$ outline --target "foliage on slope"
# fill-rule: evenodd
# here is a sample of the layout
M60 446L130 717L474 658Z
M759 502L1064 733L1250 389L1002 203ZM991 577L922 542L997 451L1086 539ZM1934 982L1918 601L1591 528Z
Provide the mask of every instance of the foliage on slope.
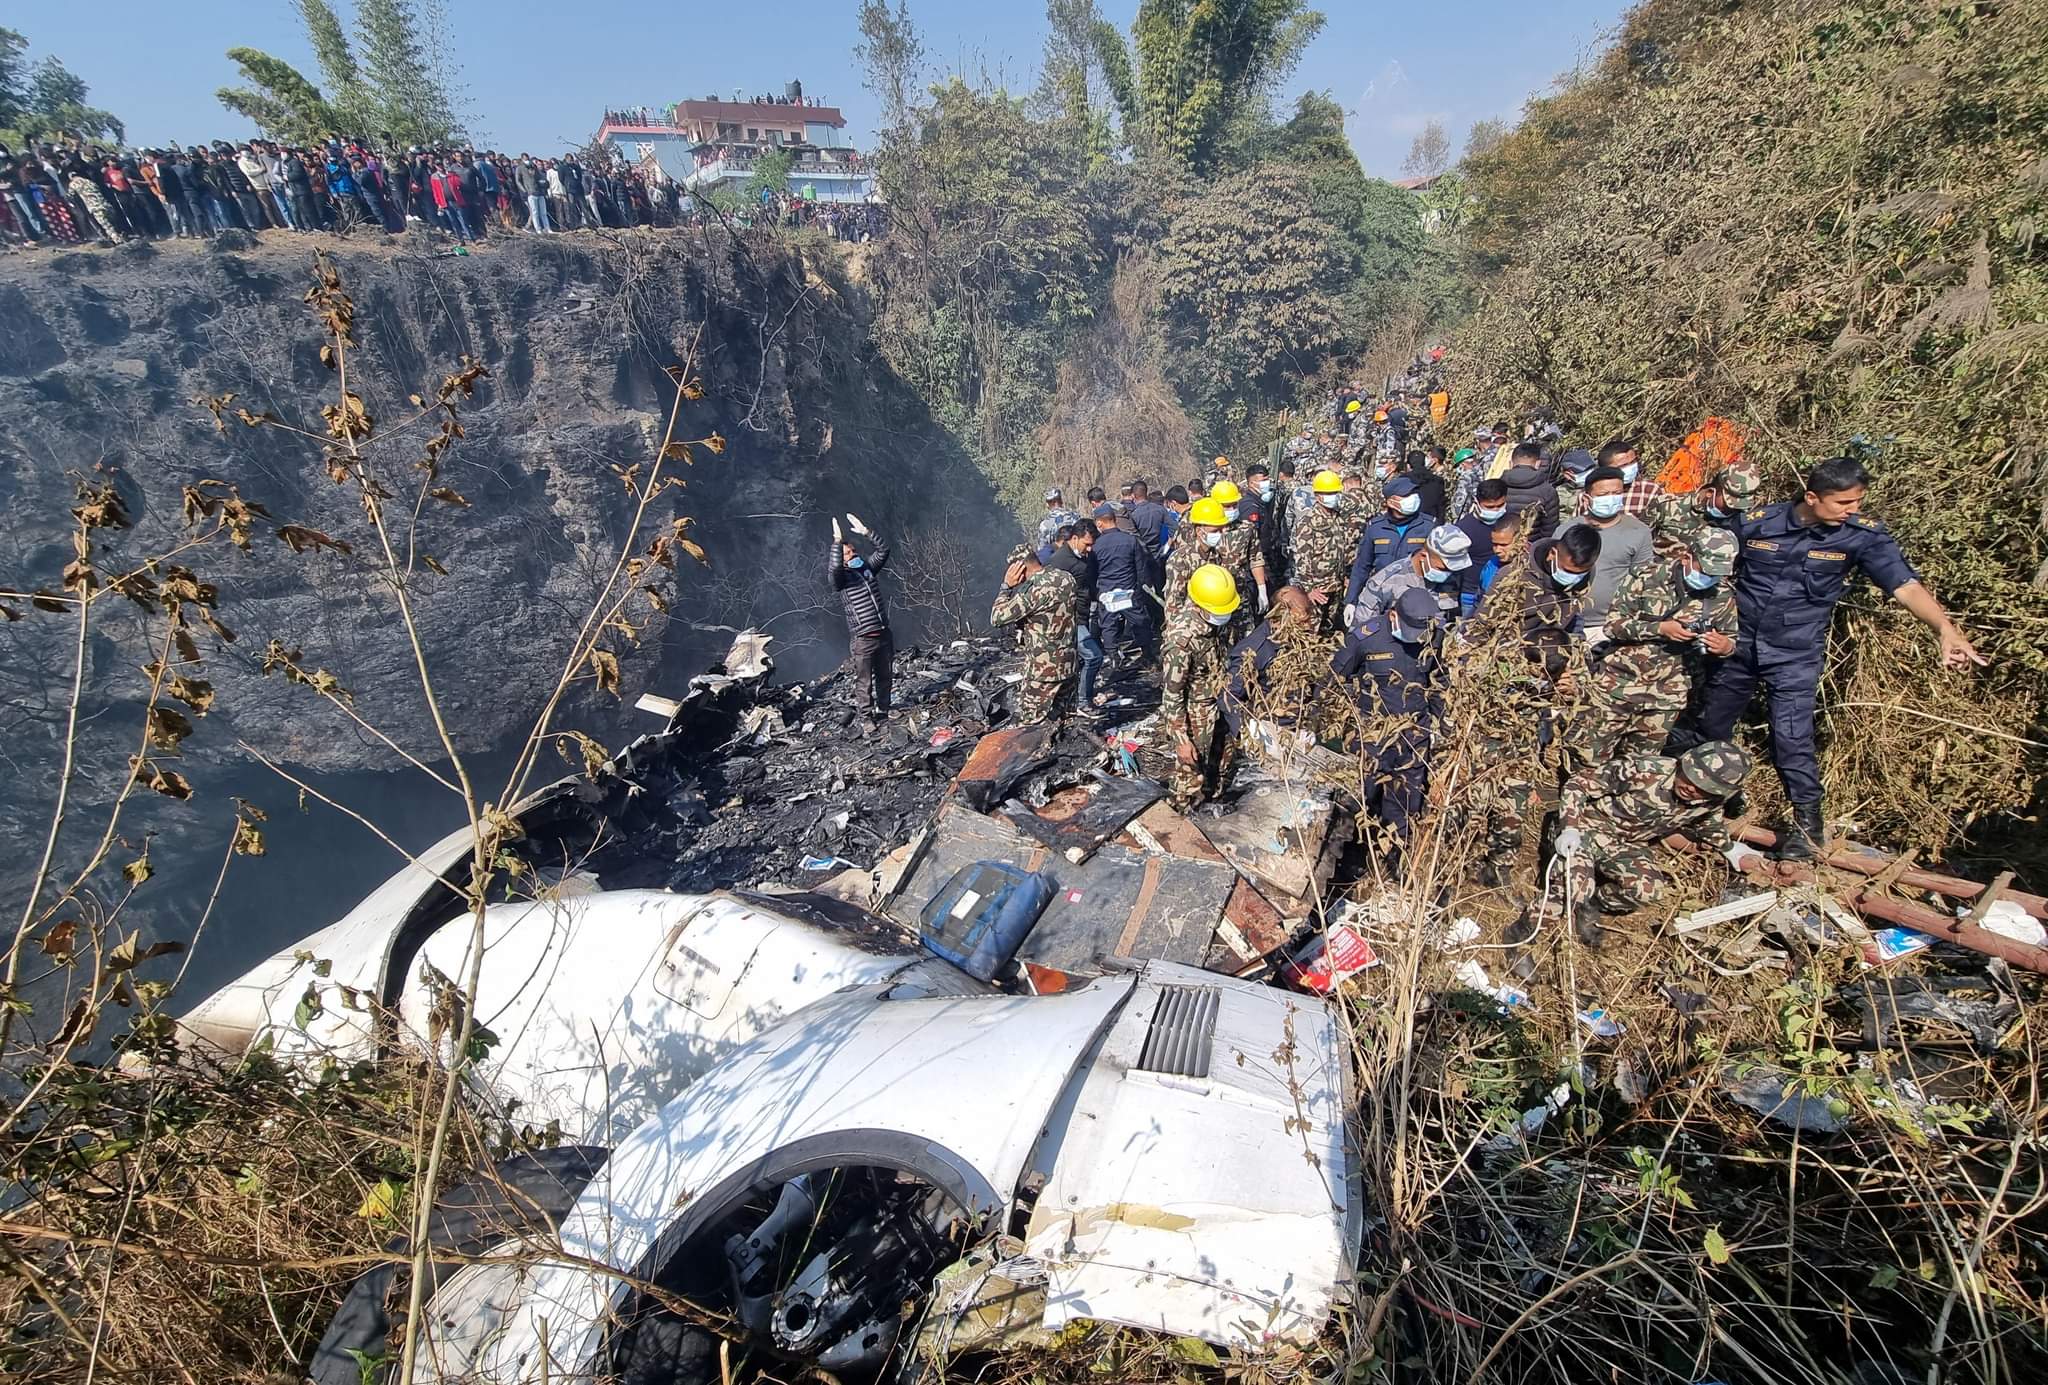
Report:
M2048 590L2041 585L2048 366L2048 126L2048 11L2037 5L1951 5L1929 0L1773 5L1664 0L1637 9L1592 75L1533 105L1521 129L1469 169L1479 200L1474 242L1505 265L1456 350L1465 406L1479 413L1548 407L1583 442L1635 433L1653 460L1711 412L1739 421L1766 473L1769 499L1793 497L1802 468L1859 435L1887 439L1867 509L1892 527L1923 576L1997 662L1987 674L1944 673L1922 628L1867 587L1853 597L1823 693L1833 730L1824 767L1834 806L1901 840L1946 846L1987 812L2021 810L2034 792L2038 727L2048 700Z

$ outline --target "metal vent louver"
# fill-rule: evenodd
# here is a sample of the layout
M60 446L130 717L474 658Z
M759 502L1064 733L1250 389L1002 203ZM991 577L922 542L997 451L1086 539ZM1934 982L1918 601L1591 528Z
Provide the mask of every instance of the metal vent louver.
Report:
M1209 1075L1216 1024L1220 1005L1220 988L1212 986L1168 985L1160 988L1158 1004L1151 1019L1136 1070L1204 1079Z

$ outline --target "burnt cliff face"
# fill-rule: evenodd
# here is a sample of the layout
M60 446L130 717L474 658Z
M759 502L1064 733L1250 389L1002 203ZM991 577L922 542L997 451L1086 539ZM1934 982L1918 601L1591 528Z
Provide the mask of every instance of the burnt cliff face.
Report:
M843 626L821 573L831 514L853 509L896 542L898 639L938 635L985 610L990 557L1018 535L978 473L868 346L866 297L833 247L711 236L500 241L466 258L336 247L359 338L350 377L375 419L396 422L466 355L487 367L441 476L471 507L428 506L417 541L450 575L421 575L413 588L428 657L459 747L485 755L522 739L625 532L633 502L614 468L651 464L672 396L665 368L694 354L707 397L687 407L679 436L724 435L730 447L680 471L686 485L658 500L657 522L689 513L713 567L681 571L670 612L647 620L638 648L620 645L625 706L640 691L675 691L743 625L768 624L784 673L813 674L844 654ZM136 557L168 548L182 530L180 488L210 477L230 481L271 512L249 554L211 547L190 561L220 592L220 618L239 638L204 651L219 698L183 751L193 804L146 803L127 836L158 828L158 880L135 901L156 933L179 936L211 883L231 793L289 807L295 793L233 748L236 739L419 827L449 820L416 799L441 792L420 780L385 779L395 756L305 691L256 671L266 644L277 638L341 680L364 717L425 761L440 754L393 603L365 561L368 533L353 493L330 482L314 442L231 422L223 433L196 400L221 395L317 431L335 379L319 362L320 330L304 302L312 245L275 234L262 241L26 256L0 263L0 585L55 588L69 553L71 473L107 468L136 522L118 550ZM1 740L13 765L0 794L0 824L18 843L40 842L60 755L74 625L69 616L41 613L0 627ZM82 851L135 746L141 666L153 657L138 620L106 603L93 637L72 842ZM369 838L333 814L277 822L273 860L303 847L327 867ZM297 899L281 942L347 906L394 863L382 847L337 878L338 898ZM654 724L587 688L557 720L609 740ZM355 543L358 555L290 552L271 531L290 521ZM11 899L33 855L24 845L0 870ZM215 940L236 956L200 971L231 974L256 941ZM381 463L402 489L418 438Z

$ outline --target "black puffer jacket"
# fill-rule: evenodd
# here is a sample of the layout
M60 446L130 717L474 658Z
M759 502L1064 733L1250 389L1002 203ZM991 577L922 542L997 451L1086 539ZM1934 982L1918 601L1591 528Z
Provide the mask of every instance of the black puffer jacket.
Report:
M1535 465L1519 464L1509 469L1502 478L1507 487L1506 505L1510 516L1532 511L1524 537L1531 543L1550 537L1556 529L1558 520L1558 495L1545 470Z
M850 568L845 563L840 542L833 541L828 559L828 575L832 585L841 597L849 635L855 637L879 633L888 629L887 610L878 579L879 574L888 562L889 550L886 544L877 543L866 556L862 568Z

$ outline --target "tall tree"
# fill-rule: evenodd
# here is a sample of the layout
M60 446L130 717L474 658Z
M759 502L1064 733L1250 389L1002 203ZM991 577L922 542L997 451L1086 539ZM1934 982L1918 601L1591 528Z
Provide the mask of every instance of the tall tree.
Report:
M1482 158L1497 148L1508 133L1508 127L1505 122L1493 119L1482 119L1473 123L1469 130L1462 157L1466 159Z
M356 13L361 66L373 95L377 134L389 136L394 142L427 145L447 143L461 134L451 97L437 76L437 64L423 43L420 15L412 0L357 0Z
M1412 177L1433 178L1445 172L1451 164L1451 146L1442 122L1432 117L1416 136L1402 167L1404 172Z
M310 144L321 140L347 123L312 83L289 64L255 49L240 47L228 49L226 56L237 64L248 86L220 88L216 94L223 106L251 120L273 138L293 144Z
M125 125L108 111L88 105L89 87L54 56L47 56L22 76L22 57L27 47L24 38L13 30L0 30L0 107L12 108L12 118L0 123L29 138L71 136L91 140L124 140Z
M26 84L26 61L27 40L21 33L0 26L0 128L13 129L30 107Z
M1225 129L1237 118L1257 109L1298 62L1302 52L1324 23L1323 14L1306 8L1303 0L1142 0L1133 27L1131 48L1136 61L1123 64L1136 75L1121 90L1126 137L1139 148L1205 175L1212 169ZM1113 90L1118 86L1112 69L1109 80Z
M348 126L360 126L371 113L371 105L360 68L340 18L327 0L295 0L318 64L327 95L326 103Z
M862 0L858 14L861 38L855 49L866 71L865 84L881 103L884 130L899 133L909 128L925 54L907 9L907 0L899 0L893 11L885 0Z

